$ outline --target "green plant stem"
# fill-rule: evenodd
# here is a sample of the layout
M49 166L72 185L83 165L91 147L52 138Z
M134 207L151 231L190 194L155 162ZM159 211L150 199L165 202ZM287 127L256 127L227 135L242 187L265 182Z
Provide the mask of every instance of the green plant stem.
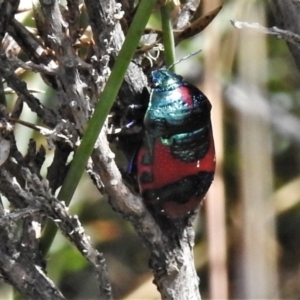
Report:
M167 67L173 64L175 60L175 46L174 41L173 28L170 16L170 4L168 4L161 7L161 11L162 29L163 40L166 63ZM174 65L170 68L173 72L175 70Z
M142 0L139 5L138 9L133 20L123 45L120 51L104 90L101 95L92 117L88 124L87 128L80 145L77 150L61 189L57 199L64 200L67 206L70 202L91 154L101 129L117 95L119 89L121 85L129 64L135 52L141 36L156 2L155 0ZM45 229L41 243L43 253L46 254L51 246L57 230L53 223L49 223Z

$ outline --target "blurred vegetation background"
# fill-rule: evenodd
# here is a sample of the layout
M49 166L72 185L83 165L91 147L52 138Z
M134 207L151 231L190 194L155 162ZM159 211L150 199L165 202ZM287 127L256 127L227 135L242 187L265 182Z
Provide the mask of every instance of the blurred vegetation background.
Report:
M218 170L213 185L196 221L195 261L200 279L201 296L205 299L254 299L270 292L277 298L297 299L300 294L300 161L299 150L300 132L290 135L289 126L298 125L300 114L299 73L284 41L251 30L237 29L231 25L230 20L253 22L269 27L274 26L275 21L266 0L227 0L215 20L200 34L180 44L176 50L177 59L201 48L200 54L179 64L176 71L188 81L196 85L206 94L213 104L212 118L216 145ZM105 196L101 196L88 177L84 175L73 199L70 211L78 216L99 251L105 254L115 299L159 299L159 294L152 282L152 275L147 265L148 254L131 225L110 209ZM98 290L94 276L84 258L58 233L49 255L47 270L50 276L68 299L96 299ZM38 75L27 72L22 75L30 88L36 91L45 104L51 105L51 93ZM34 138L38 144L46 144L44 137L21 125L16 125L15 133L19 149L25 153L29 139ZM203 14L222 4L221 0L202 0ZM0 299L12 298L11 287L0 281ZM35 115L25 108L20 118L32 123L37 123ZM19 19L28 26L33 26L32 13L18 14ZM8 105L13 108L16 95L10 95ZM49 149L47 155L50 162L53 154ZM153 24L160 24L154 17Z

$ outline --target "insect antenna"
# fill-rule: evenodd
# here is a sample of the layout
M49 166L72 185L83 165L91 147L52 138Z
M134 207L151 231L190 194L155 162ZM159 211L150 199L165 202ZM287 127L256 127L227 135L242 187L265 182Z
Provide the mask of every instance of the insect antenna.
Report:
M181 62L201 52L203 50L201 49L199 50L198 50L183 57L176 61L167 68L168 69L170 69Z

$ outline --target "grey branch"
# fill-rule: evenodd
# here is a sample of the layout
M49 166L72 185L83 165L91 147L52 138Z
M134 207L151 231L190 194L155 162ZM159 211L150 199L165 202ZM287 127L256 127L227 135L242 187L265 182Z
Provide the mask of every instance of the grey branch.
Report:
M10 222L17 222L17 221L26 217L35 215L36 214L41 213L41 210L37 208L26 208L22 209L17 209L11 212L7 213L0 217L0 227L5 227Z
M5 280L9 282L18 289L21 294L25 297L32 300L37 299L47 299L60 300L65 299L58 289L56 288L54 284L45 274L39 267L31 263L30 261L22 260L22 256L19 252L20 257L16 258L8 256L1 246L0 251L0 270Z
M5 193L7 197L10 191L12 191L18 195L26 203L32 207L43 211L46 216L51 217L61 231L78 249L82 254L94 267L98 276L101 299L111 299L111 289L108 278L108 273L104 258L92 245L89 237L85 233L77 216L73 216L68 213L68 209L63 202L60 201L53 197L49 188L47 181L41 181L37 176L33 174L26 168L22 168L21 172L29 189L24 190L12 179L8 173L3 170L0 170L0 179L7 187Z
M261 33L272 35L276 36L278 39L282 39L295 45L299 48L300 48L300 35L299 35L288 30L284 30L276 27L276 26L269 28L263 26L258 23L252 23L230 20L231 24L235 27L239 29L243 29L243 28L247 29L251 29Z
M300 25L300 21L299 17L300 13L300 8L299 1L291 0L287 0L283 1L279 0L269 0L269 2L273 11L277 26L283 29L294 33L300 35L300 30L299 32ZM299 47L293 44L288 42L288 46L296 64L300 71L300 52Z
M36 98L28 91L26 83L19 78L14 72L14 70L5 54L0 53L0 62L1 76L5 79L7 83L18 95L22 95L24 100L28 105L33 112L36 112L39 117L43 120L45 124L51 126L51 127L55 125L57 119L57 115L51 110L42 105L38 99Z

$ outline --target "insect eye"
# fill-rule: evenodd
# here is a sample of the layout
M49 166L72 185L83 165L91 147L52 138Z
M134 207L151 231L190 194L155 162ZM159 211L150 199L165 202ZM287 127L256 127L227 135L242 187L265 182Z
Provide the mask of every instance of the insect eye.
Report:
M151 88L154 88L158 86L158 83L153 76L154 75L150 75L149 84Z

